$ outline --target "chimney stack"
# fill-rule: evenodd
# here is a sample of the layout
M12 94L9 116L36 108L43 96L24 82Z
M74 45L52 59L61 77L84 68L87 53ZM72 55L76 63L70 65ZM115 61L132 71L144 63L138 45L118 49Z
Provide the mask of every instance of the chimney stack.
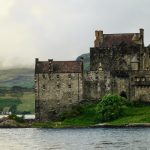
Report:
M39 60L39 58L35 58L35 62L36 64Z
M142 39L142 45L144 45L144 29L142 28L138 29L140 30L140 35Z
M95 34L95 36L96 38L94 42L94 46L98 48L99 46L100 48L100 46L103 42L103 31L101 30L97 31L96 29Z

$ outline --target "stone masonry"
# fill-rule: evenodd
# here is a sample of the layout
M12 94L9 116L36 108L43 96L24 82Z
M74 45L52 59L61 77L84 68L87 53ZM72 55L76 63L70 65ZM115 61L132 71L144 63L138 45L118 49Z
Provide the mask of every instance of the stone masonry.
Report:
M35 80L36 100L35 99L36 104L35 108L36 112L36 119L41 120L43 121L52 119L58 116L58 114L64 110L69 108L72 105L74 105L78 103L82 100L83 90L82 84L83 66L82 62L78 61L79 62L73 61L56 61L50 60L43 62L45 61L40 61L36 58L35 76Z
M35 108L36 112L36 119L41 121L45 121L50 120L57 117L63 111L74 105L78 104L84 100L88 100L93 101L101 99L105 94L109 93L113 93L118 94L125 97L129 100L136 101L141 101L150 102L150 48L144 46L144 30L141 28L139 33L133 33L111 34L104 34L103 31L95 31L96 38L94 42L94 47L90 47L90 71L86 73L83 73L83 61L53 61L51 58L47 61L40 61L36 58L35 71L35 88L36 104Z
M94 47L90 48L90 58L91 64L90 66L91 70L88 74L88 78L84 78L84 98L93 99L101 98L103 96L107 93L115 93L121 95L122 94L130 100L134 100L149 101L150 103L150 48L144 46L144 30L141 28L139 33L133 33L111 34L104 34L103 31L96 31L95 34L96 38L94 43Z

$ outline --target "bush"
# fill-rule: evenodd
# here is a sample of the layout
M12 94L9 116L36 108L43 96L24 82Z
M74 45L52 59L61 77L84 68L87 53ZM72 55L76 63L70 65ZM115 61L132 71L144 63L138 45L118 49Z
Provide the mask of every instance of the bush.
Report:
M71 109L67 109L60 114L60 119L63 120L69 118L75 117L80 115L82 110L82 107L79 105L75 105L71 107L69 108Z
M101 102L97 105L97 111L101 116L102 121L109 121L119 118L119 117L124 115L124 111L126 107L127 109L127 107L126 103L127 105L126 99L120 96L116 95L109 94L103 97Z
M18 117L17 115L13 114L11 115L9 115L8 118L16 121L16 122L23 123L25 122L24 117L25 116Z

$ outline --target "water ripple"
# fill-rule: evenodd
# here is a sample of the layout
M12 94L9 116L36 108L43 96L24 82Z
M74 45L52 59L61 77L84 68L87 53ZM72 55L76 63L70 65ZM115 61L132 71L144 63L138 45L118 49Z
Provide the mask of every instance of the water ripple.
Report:
M130 129L132 128L128 129L0 129L0 147L4 150L91 150L95 149L106 150L150 150L150 129L146 128L139 128L141 129L136 128Z

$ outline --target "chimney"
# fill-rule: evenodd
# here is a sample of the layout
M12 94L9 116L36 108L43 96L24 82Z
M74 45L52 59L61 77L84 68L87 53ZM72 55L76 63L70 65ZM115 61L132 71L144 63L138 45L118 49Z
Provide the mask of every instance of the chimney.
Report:
M53 63L52 65L53 59L48 59L49 65L49 72L53 72Z
M144 29L142 28L138 29L140 30L140 36L142 39L142 43L144 46Z
M35 63L37 64L39 60L39 58L35 58Z
M94 42L94 46L96 47L100 47L100 46L103 42L103 31L101 30L97 31L96 29L95 34L95 36L96 38Z

